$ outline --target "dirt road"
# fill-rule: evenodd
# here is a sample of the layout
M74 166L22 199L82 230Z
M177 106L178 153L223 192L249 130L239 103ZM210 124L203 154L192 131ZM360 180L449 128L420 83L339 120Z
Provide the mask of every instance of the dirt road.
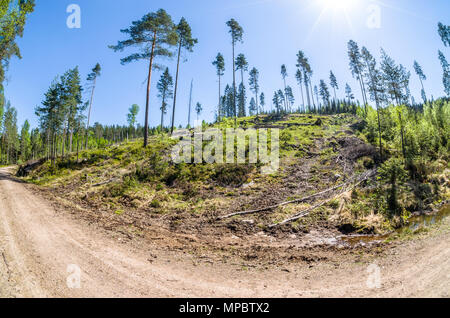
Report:
M304 263L292 264L287 268L251 269L218 262L199 262L187 253L167 252L151 244L144 245L131 242L123 242L92 224L77 219L68 213L58 212L44 199L34 194L29 187L12 177L8 169L0 169L0 297L354 297L385 297L414 296L450 297L450 242L449 219L445 220L437 234L424 239L405 243L373 261L379 268L363 262L346 262L343 256L339 264L331 262L321 262L307 267Z

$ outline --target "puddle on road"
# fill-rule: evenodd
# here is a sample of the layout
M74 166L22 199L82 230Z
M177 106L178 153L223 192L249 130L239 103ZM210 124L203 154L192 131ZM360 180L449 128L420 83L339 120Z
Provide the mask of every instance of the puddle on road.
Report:
M446 204L436 213L426 215L414 216L410 218L407 225L401 228L390 234L384 235L357 235L343 236L338 239L338 244L342 244L345 246L365 246L380 243L384 241L390 237L394 234L401 234L409 232L414 232L420 229L429 227L440 222L444 219L450 215L450 204Z

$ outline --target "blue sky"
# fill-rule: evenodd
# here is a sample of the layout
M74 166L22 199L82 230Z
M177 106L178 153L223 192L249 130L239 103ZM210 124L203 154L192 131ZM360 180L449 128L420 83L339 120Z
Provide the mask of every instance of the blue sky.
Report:
M204 110L201 119L212 120L218 97L218 84L214 68L211 64L218 52L222 52L226 60L226 72L224 81L231 83L231 42L225 22L234 17L244 28L244 43L237 46L237 53L245 53L250 65L259 69L262 90L270 107L272 94L283 85L280 75L280 65L286 64L289 74L288 83L293 87L297 106L301 99L299 89L294 79L296 54L301 48L309 58L314 72L313 82L318 83L320 79L328 80L330 70L334 71L340 85L339 96L343 96L346 81L352 87L357 98L361 96L356 82L349 71L347 53L347 42L351 39L368 48L378 59L381 46L398 62L412 71L411 90L416 100L420 100L420 84L411 67L415 58L421 64L428 78L425 84L427 93L436 97L443 96L442 71L437 56L438 48L450 59L450 50L444 47L437 33L437 25L439 21L449 25L450 0L425 1L421 0L343 0L347 5L336 5L337 0L195 0L69 0L38 0L35 11L29 18L23 38L18 41L23 56L22 60L14 59L11 63L7 76L6 96L18 110L20 126L26 118L35 127L38 123L33 109L43 101L44 94L55 77L78 65L84 79L95 63L100 62L104 71L99 79L93 107L92 121L107 124L126 124L126 115L130 106L135 103L141 106L139 121L143 123L144 116L147 62L137 62L122 67L119 59L131 51L116 54L107 46L125 38L119 31L149 12L164 8L177 23L182 16L188 20L199 43L181 66L177 107L176 124L186 124L190 82L194 79L193 101L202 103ZM150 110L150 125L158 125L160 102L157 98L156 85L161 73L157 72L153 74ZM81 7L81 29L69 29L66 25L66 8L73 3ZM380 10L380 28L369 28L367 22L371 15L370 5L376 5ZM159 61L175 73L175 59Z

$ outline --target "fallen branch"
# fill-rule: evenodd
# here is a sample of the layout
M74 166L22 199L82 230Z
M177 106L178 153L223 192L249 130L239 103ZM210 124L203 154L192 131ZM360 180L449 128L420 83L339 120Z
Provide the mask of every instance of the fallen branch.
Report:
M351 191L357 187L363 182L370 178L371 177L375 174L375 170L373 170L368 173L349 189L350 190L343 191L336 196L329 199L320 203L301 212L295 215L290 218L283 221L279 223L270 225L269 228L273 228L279 226L292 222L293 222L301 218L308 216L311 212L320 207L338 198L344 194L346 192Z
M321 195L334 191L349 184L350 182L356 178L355 176L348 181L344 183L334 187L328 189L319 193L314 194L303 198L290 201L283 202L275 205L259 209L246 211L237 212L226 215L218 218L218 220L221 220L233 217L234 216L242 215L246 215L269 211L277 208L280 207L291 204L300 203ZM374 173L372 171L370 174Z
M345 192L342 192L338 195L332 198L322 202L299 213L294 216L279 223L270 225L269 228L273 228L279 226L292 222L293 222L299 219L307 216L314 210L336 199L344 193L347 191L343 191Z
M108 184L115 182L119 180L118 178L114 178L112 179L111 179L107 181L99 183L93 185L93 187L97 187Z

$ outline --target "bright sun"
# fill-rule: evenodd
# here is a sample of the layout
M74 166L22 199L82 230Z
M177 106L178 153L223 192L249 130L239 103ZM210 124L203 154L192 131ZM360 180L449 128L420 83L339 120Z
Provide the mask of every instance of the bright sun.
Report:
M320 4L326 8L328 8L338 10L348 10L350 9L356 4L357 0L317 0Z

